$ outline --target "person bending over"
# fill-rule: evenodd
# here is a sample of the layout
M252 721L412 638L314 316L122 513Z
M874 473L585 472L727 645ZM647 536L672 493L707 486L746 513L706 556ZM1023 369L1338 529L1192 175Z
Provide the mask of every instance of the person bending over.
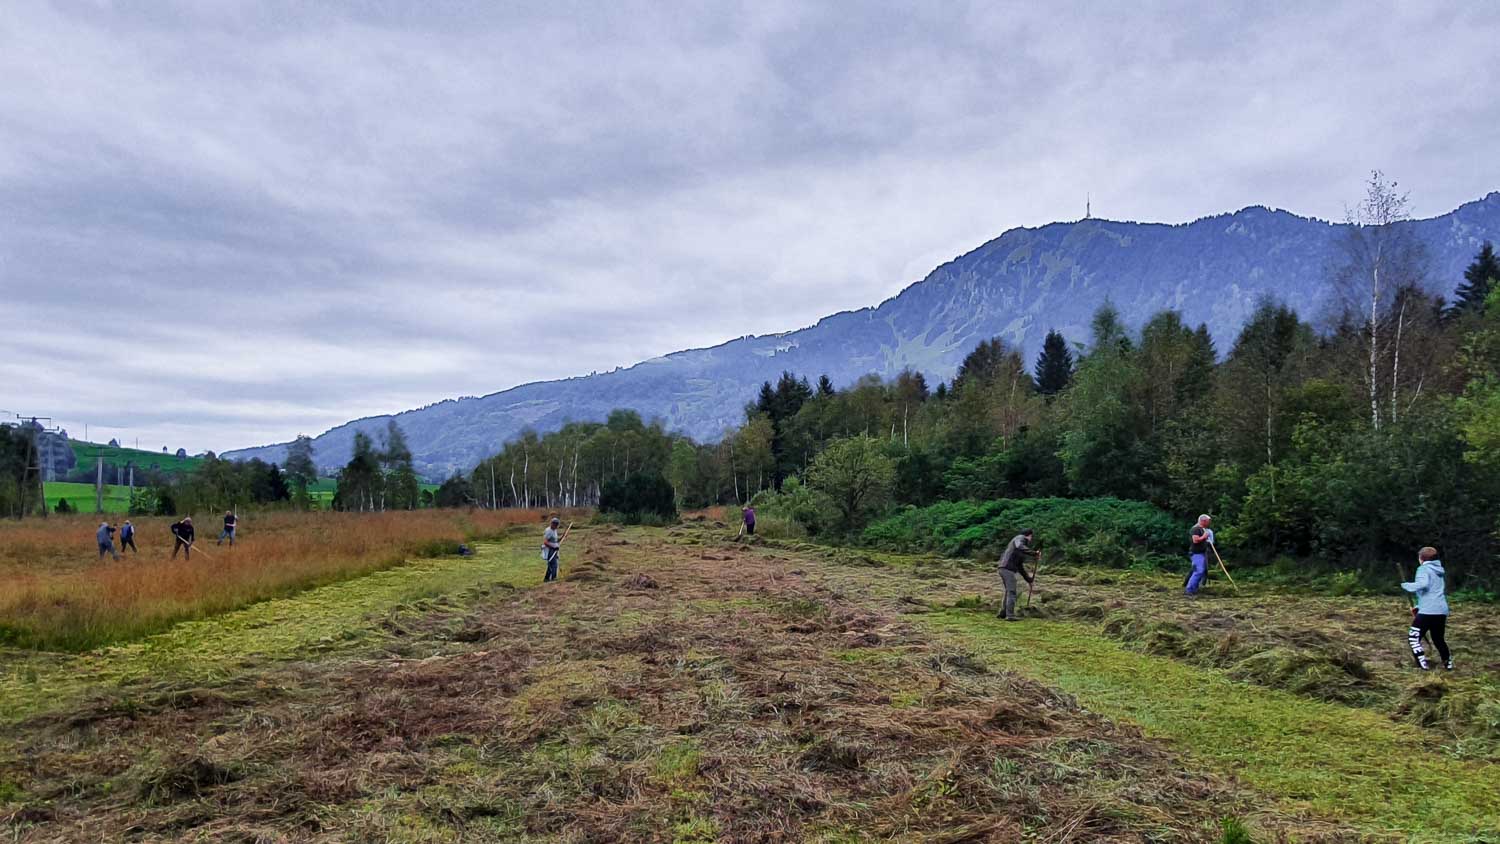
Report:
M172 524L170 530L175 539L171 556L174 560L179 549L183 551L184 559L190 559L190 554L195 534L191 517L185 517L180 521Z
M1031 529L1025 529L1008 543L999 563L999 573L1004 584L1005 592L1002 610L1000 616L1008 621L1016 621L1015 606L1018 595L1017 579L1018 575L1030 584L1034 577L1024 569L1024 560L1026 556L1038 557L1040 552L1032 549L1031 544L1034 533Z

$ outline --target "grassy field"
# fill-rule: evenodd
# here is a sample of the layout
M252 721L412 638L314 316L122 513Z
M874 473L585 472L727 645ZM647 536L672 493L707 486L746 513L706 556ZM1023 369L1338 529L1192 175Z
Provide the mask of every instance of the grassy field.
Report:
M199 548L192 559L171 558L170 517L135 518L138 552L117 560L98 560L94 540L95 516L83 515L0 523L0 641L30 647L75 650L138 637L186 619L204 618L260 600L397 565L412 557L452 552L463 540L491 536L517 525L541 526L543 511L487 511L425 510L366 514L275 512L242 517L238 543L234 547L214 545L219 526L216 519L202 519L197 532Z
M55 510L58 501L65 498L70 506L82 513L95 513L96 498L94 485L86 483L49 482L45 486L45 499L50 512ZM130 487L106 484L103 488L103 505L105 513L115 514L128 512L130 501Z
M738 542L723 524L705 521L669 529L581 528L567 545L561 583L543 585L533 530L481 545L477 556L423 559L188 622L126 644L80 654L0 650L0 810L19 841L106 840L122 828L143 839L463 841L751 841L1301 842L1492 841L1500 831L1500 786L1493 744L1477 729L1459 737L1455 722L1389 707L1437 681L1460 699L1491 676L1495 609L1460 607L1453 636L1466 672L1435 680L1401 668L1401 632L1387 636L1379 602L1257 593L1174 603L1167 579L1079 569L1043 576L1028 621L1010 625L993 618L993 576L951 561L786 543ZM1322 672L1253 673L1244 662L1280 647L1340 651L1364 678L1352 685ZM1296 617L1321 640L1275 627Z
M333 478L319 478L318 480L310 484L308 488L310 498L325 510L332 507L333 499L337 489L337 481ZM438 484L422 483L418 486L423 490L434 492L439 488Z
M48 482L46 486L45 495L49 510L55 509L58 500L64 499L82 512L93 513L95 505L95 485L88 483ZM104 484L104 512L114 514L127 513L129 509L129 487L125 485ZM331 508L337 485L336 479L321 478L309 486L309 495L317 506L325 510ZM439 485L423 483L420 489L435 492Z

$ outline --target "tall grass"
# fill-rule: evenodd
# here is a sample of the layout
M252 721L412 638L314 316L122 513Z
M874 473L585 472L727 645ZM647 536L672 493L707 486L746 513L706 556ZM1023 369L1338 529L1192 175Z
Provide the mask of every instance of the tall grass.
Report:
M170 518L134 519L140 553L117 561L98 560L93 536L100 517L83 515L0 523L0 642L31 648L81 650L151 634L180 621L211 616L261 600L398 565L412 558L453 552L461 541L495 536L514 526L534 525L540 530L547 513L540 510L422 510L384 513L274 512L243 516L236 547L214 545L219 520L206 518L198 525L197 550L191 560L171 558Z

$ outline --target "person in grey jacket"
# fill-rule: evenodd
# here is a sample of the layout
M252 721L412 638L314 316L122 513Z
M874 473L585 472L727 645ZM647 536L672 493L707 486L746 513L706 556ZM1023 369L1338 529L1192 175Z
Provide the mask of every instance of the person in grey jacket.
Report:
M1408 641L1417 665L1421 670L1428 670L1430 666L1422 644L1424 634L1430 637L1448 671L1453 669L1453 661L1444 635L1449 608L1445 595L1445 570L1435 548L1425 547L1419 551L1419 566L1412 582L1402 582L1402 588L1416 597L1416 611L1408 631Z
M107 522L102 522L96 532L96 538L98 546L99 557L101 561L107 553L115 560L119 560L119 555L114 551L113 536L115 529Z
M1004 584L1005 592L1001 612L997 615L1007 621L1017 621L1015 606L1018 595L1017 575L1030 584L1034 577L1024 568L1024 559L1029 556L1035 558L1041 553L1031 548L1034 532L1030 529L1025 529L1008 543L999 563L999 573Z

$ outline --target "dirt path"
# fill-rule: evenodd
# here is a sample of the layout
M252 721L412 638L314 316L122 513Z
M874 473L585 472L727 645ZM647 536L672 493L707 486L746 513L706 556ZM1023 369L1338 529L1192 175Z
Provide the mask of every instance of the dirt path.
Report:
M1141 732L1084 711L1070 698L992 664L916 625L874 569L867 576L808 553L708 547L686 534L598 529L586 535L561 584L477 593L418 612L368 618L331 643L300 649L295 659L263 660L177 677L168 665L150 686L128 686L90 704L71 704L7 727L8 753L0 768L0 809L22 841L142 839L470 841L1219 841L1224 816L1249 817L1272 836L1295 830L1300 841L1344 839L1328 824L1283 816L1242 787L1202 769ZM289 637L299 622L293 615L282 622Z

